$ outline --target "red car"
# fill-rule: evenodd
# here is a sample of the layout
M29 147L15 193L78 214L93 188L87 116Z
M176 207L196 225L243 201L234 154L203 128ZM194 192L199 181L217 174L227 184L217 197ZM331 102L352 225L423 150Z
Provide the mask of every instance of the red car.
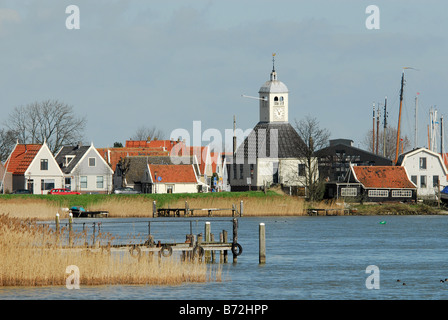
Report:
M54 188L56 189L51 189L48 193L48 194L57 195L74 195L74 194L78 195L82 194L80 192L70 191L69 189L61 188Z

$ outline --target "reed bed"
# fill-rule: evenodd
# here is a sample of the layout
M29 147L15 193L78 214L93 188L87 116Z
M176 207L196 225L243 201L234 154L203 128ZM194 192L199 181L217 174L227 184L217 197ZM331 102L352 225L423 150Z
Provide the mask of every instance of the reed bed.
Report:
M176 257L160 258L156 255L144 254L138 259L126 253L111 253L106 250L93 252L87 247L81 247L80 250L62 249L59 235L47 226L39 225L35 222L11 217L7 215L0 215L0 286L49 286L66 285L67 278L66 267L74 265L80 269L80 285L138 284L155 285L176 285L189 282L221 281L221 271L220 267L208 271L205 263L197 261L182 261ZM76 236L82 238L82 234Z

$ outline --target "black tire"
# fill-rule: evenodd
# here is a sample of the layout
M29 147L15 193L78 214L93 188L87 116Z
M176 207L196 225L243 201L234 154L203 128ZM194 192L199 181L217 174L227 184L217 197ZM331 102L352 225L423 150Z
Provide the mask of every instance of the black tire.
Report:
M237 243L233 243L232 245L232 249L231 249L233 254L236 256L237 256L241 255L243 250L241 245Z
M167 257L168 257L172 255L172 248L171 246L164 244L166 245L163 245L160 251L162 255L162 256Z
M193 258L197 257L195 256L201 257L203 256L205 251L204 251L203 247L202 247L198 245L194 247L193 252Z
M141 256L141 248L139 246L133 245L132 247L131 245L129 252L130 250L130 255L135 258L140 258Z

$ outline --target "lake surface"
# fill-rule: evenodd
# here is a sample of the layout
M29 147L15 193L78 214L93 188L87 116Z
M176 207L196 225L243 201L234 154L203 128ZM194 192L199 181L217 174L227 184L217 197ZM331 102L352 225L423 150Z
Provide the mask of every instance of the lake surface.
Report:
M229 263L222 265L222 281L169 286L133 285L83 286L78 290L68 290L65 286L37 288L0 288L0 299L84 299L159 300L170 299L205 300L330 300L337 300L444 299L448 299L448 282L440 282L448 277L448 216L363 216L307 217L239 217L238 242L244 249L236 264L232 264L232 256L229 251ZM101 229L126 239L130 236L145 237L148 231L147 221L151 220L151 233L156 240L183 242L187 233L192 229L193 234L203 233L205 221L211 221L211 230L216 236L224 229L228 231L230 240L232 236L231 218L197 218L190 223L186 218L126 219L113 219L75 220L78 230L84 221L89 229L93 221L102 222ZM260 221L266 224L266 265L258 265L258 230ZM377 266L379 271L379 289L368 289L365 282L371 273L366 273L366 268L371 265ZM209 268L217 268L219 263L209 264Z

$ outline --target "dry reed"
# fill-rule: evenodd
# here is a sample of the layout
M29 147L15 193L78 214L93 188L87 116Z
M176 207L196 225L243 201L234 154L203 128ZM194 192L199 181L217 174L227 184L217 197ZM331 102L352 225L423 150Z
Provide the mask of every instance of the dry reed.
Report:
M111 253L106 250L97 252L93 252L86 247L81 250L62 249L57 233L47 226L39 225L34 222L21 220L4 215L0 215L0 286L32 286L65 285L69 275L66 271L67 266L74 265L80 269L80 285L127 284L174 285L189 282L221 281L220 268L207 272L207 264L198 261L188 262L173 257L160 259L157 255L144 254L138 259L124 253Z

